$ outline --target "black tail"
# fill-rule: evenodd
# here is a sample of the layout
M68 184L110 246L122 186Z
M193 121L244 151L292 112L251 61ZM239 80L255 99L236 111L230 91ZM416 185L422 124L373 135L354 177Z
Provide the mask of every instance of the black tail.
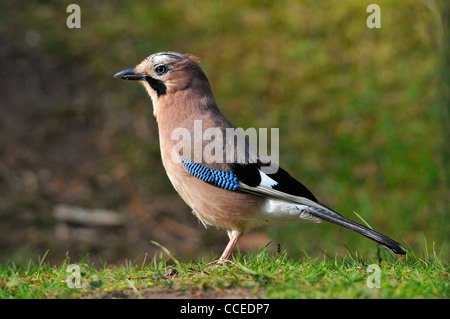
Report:
M309 207L308 210L309 213L319 218L332 223L345 227L354 231L366 237L375 241L391 250L397 254L407 254L403 248L400 244L393 240L367 227L355 222L348 219L330 209L328 210L318 208L314 207Z
M324 205L314 200L315 198L308 198L294 195L274 189L259 186L253 187L240 182L239 185L239 190L246 192L280 199L294 202L302 205L302 209L314 216L326 221L345 227L361 234L371 239L393 251L395 254L406 254L406 252L400 244L393 240L367 227L347 219L341 215Z

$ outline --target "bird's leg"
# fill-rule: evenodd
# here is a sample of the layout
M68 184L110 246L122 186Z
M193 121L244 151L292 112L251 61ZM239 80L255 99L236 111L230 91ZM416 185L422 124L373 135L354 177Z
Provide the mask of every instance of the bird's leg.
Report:
M241 235L241 233L237 231L233 230L234 231L228 231L228 235L230 239L230 240L218 261L218 263L222 263L229 260L228 259L228 258L231 253L232 250L236 244L238 240Z

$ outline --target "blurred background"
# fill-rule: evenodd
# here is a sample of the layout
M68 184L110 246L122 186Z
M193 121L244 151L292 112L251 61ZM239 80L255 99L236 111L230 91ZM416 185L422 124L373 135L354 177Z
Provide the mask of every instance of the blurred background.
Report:
M76 260L89 254L91 261L119 262L152 257L162 250L149 242L155 241L166 247L182 262L196 257L210 259L221 254L228 240L224 231L213 228L205 230L173 189L161 164L156 121L153 117L151 101L144 89L135 83L113 79L116 72L135 65L152 53L169 50L197 55L209 79L221 111L238 127L280 128L280 164L303 183L323 202L347 217L360 222L354 211L374 228L421 254L433 250L448 258L450 236L448 200L449 116L448 10L444 1L375 1L381 7L381 29L369 29L366 24L368 5L374 1L349 0L341 1L185 1L7 1L0 2L0 261L35 259L48 251L47 260L62 261L67 255ZM242 251L285 248L291 257L345 255L347 251L375 256L377 247L372 241L335 225L294 223L276 225L250 231L238 243ZM66 8L72 2L81 7L81 28L68 29Z

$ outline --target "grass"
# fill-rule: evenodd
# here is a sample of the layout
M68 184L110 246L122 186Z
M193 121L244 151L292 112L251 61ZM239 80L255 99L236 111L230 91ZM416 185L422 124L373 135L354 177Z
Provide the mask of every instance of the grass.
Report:
M441 298L449 298L449 268L434 250L431 255L427 252L420 258L410 251L405 257L398 258L383 249L378 250L374 259L370 258L365 255L347 255L341 258L324 255L320 258L310 258L307 254L300 260L289 258L284 250L278 249L277 253L268 253L265 249L257 253L245 255L238 251L232 258L232 262L220 265L202 260L195 260L182 264L169 253L168 257L162 253L150 261L135 262L127 261L123 264L95 267L87 256L76 262L72 261L69 257L59 266L45 262L45 256L36 262L30 261L23 265L18 265L11 261L0 267L0 298L44 298L48 299L71 298L256 298L278 299L297 298ZM368 266L372 264L378 265L380 270L380 288L369 288L367 283L372 281L374 273L368 272ZM75 284L66 268L72 264L79 266L80 281L78 287L69 288L69 283Z

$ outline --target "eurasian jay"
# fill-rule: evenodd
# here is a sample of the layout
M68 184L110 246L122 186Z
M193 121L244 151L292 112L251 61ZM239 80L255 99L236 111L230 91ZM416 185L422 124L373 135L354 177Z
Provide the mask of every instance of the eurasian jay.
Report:
M226 230L230 240L218 262L227 260L239 237L248 229L270 223L299 221L316 222L326 221L348 228L369 238L398 254L405 254L405 251L399 243L369 228L348 219L318 201L314 195L302 184L277 165L261 156L237 130L230 139L226 134L235 129L232 123L221 113L214 99L208 79L198 64L197 58L175 52L161 52L149 56L136 66L117 73L114 77L129 80L136 80L144 86L152 101L154 114L158 127L162 162L169 178L177 192L192 209L197 218L206 226L212 225ZM216 133L214 137L223 149L205 152L208 140L203 140L203 133L208 129L214 129ZM174 132L187 132L191 134L192 139L186 139L187 143L181 148ZM201 132L195 132L197 123L201 123ZM202 139L200 145L197 139Z

